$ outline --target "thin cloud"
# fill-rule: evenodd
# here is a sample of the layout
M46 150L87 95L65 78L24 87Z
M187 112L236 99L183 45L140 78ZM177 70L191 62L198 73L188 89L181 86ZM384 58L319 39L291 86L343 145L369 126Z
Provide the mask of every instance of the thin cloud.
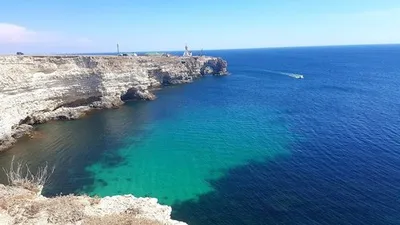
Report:
M24 27L13 24L5 23L0 23L0 43L5 44L14 44L31 43L36 42L38 39L38 34L35 32L28 29Z
M0 44L40 44L47 43L47 44L51 43L73 45L89 44L93 41L85 37L75 37L68 35L64 35L60 33L42 31L38 31L32 30L26 27L14 24L8 23L0 23Z

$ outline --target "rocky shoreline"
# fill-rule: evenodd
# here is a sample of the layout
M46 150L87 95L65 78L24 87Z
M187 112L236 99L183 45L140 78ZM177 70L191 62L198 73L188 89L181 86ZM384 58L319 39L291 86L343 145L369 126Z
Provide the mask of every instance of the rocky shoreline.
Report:
M32 125L43 123L52 120L64 120L79 119L93 109L116 108L130 100L152 100L157 97L151 91L166 85L189 83L202 76L209 74L218 76L227 74L227 62L220 58L205 56L192 57L162 56L130 56L126 57L110 56L0 56L0 151L10 148L18 139L32 131Z

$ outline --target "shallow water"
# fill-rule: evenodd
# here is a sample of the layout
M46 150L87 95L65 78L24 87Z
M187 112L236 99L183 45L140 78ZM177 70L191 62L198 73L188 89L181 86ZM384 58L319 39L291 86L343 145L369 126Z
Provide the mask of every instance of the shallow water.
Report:
M221 56L228 60L231 77L206 77L191 84L167 87L157 93L158 99L151 102L129 102L120 109L95 112L86 118L78 121L54 122L38 126L36 139L19 142L13 149L0 155L0 165L7 165L13 155L30 163L35 167L46 161L56 165L56 170L45 190L47 195L74 193L85 193L101 196L132 193L137 196L156 196L161 203L172 205L174 218L194 224L399 224L400 219L397 213L400 209L400 147L400 77L400 46L355 46L351 47L331 47L214 51L207 54ZM293 79L292 74L302 74L305 79Z

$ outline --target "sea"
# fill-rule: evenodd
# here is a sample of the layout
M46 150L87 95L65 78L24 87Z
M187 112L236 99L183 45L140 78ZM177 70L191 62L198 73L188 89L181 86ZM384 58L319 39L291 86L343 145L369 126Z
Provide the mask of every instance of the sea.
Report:
M230 75L221 77L207 76L185 85L168 86L156 92L158 98L153 101L128 102L118 109L96 111L81 120L69 121L56 121L36 126L35 138L22 140L11 149L0 154L0 166L8 168L12 158L28 163L32 170L42 165L55 166L55 171L43 191L46 196L75 193L102 196L130 194L140 197L155 197L161 203L173 207L172 218L195 225L256 225L279 224L302 225L325 224L339 225L368 224L380 225L400 224L400 45L370 45L366 46L336 46L203 51L207 55L218 56L227 60ZM6 177L1 173L0 182L7 183Z

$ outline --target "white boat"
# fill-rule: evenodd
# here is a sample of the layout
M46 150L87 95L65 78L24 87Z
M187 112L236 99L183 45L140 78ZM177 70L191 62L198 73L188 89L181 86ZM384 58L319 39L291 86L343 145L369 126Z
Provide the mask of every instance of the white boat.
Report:
M304 76L300 74L289 74L289 76L297 79L304 79Z

